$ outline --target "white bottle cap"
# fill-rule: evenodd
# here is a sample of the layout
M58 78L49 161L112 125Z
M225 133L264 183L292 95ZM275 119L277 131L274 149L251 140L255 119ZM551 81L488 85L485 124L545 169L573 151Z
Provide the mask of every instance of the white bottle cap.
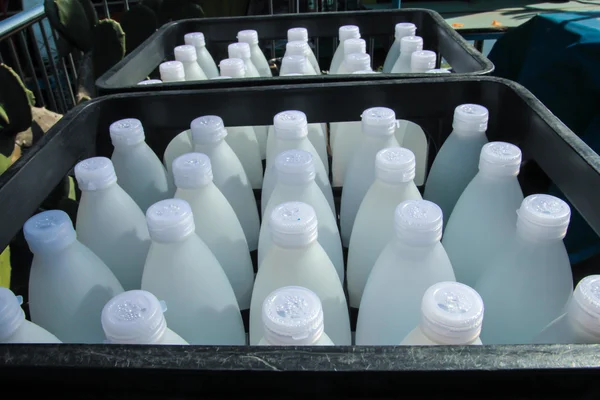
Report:
M227 135L227 131L221 118L213 115L208 115L197 118L192 121L190 126L192 134L192 140L194 145L204 145L217 143L223 140Z
M416 32L416 25L412 23L397 23L395 26L395 38L396 40L400 40L404 37L409 36L415 36Z
M270 216L269 225L271 229L272 241L281 247L291 248L304 247L318 239L318 223L315 211L310 205L300 202L287 202L279 205L274 208Z
M309 38L307 29L302 27L298 27L294 28L288 29L287 33L287 37L288 41L300 41L307 42Z
M371 70L371 58L369 54L363 53L354 53L352 54L347 54L344 61L347 69L350 73L354 73L356 71Z
M112 143L114 147L124 147L134 145L143 142L145 139L144 129L140 120L131 118L115 121L110 125L109 130Z
M175 47L174 52L175 60L182 62L190 62L197 61L197 55L195 47L191 45L182 45Z
M76 234L71 220L67 214L61 210L48 210L35 215L28 219L24 225L23 230L24 236L32 253L44 252L61 250L71 244L76 240Z
M233 43L228 46L228 50L229 58L238 58L244 60L248 60L251 56L251 50L249 44L244 42L236 42L238 43Z
M311 153L303 150L293 149L279 153L276 157L275 162L275 167L277 174L277 182L293 185L304 184L315 180L316 173L312 155Z
M111 186L117 182L117 177L111 160L105 157L92 157L78 163L75 167L75 175L79 188L83 191L90 191L101 190Z
M227 76L233 78L244 78L246 74L244 60L237 58L229 58L221 61L219 65L221 74L223 76Z
M187 45L191 45L197 48L198 47L205 47L206 43L204 34L200 32L193 32L184 35L184 43Z
M173 162L172 168L176 187L182 189L193 189L210 184L213 180L213 176L212 169L209 157L202 153L187 153L176 158Z
M308 56L310 53L310 48L307 42L301 41L291 41L286 43L286 55Z
M146 80L143 81L139 82L138 81L138 85L146 85L159 84L163 83L162 80L158 79L150 79Z
M342 43L346 40L353 38L359 38L361 37L359 27L354 25L344 25L346 26L341 26L339 29L339 41Z
M258 44L259 40L258 38L258 34L256 30L243 30L238 32L237 38L239 42L244 42L252 45L254 44Z
M179 61L168 61L160 64L159 69L161 78L163 82L170 82L185 81L185 74L183 64Z
M430 287L424 294L421 307L422 317L420 326L423 333L434 342L444 345L465 345L473 342L479 337L481 330L484 314L484 305L481 297L475 290L466 285L456 282L440 282Z
M516 176L519 174L522 157L521 150L516 146L512 144L498 141L499 142L491 142L484 145L481 151L479 165L479 171L488 175L502 177Z
M282 58L281 70L290 71L282 75L288 76L292 74L304 75L306 73L308 62L306 57L302 55L289 55Z
M377 179L390 184L409 182L413 180L415 176L416 162L414 153L408 149L400 147L393 147L389 148L384 148L377 153L375 163L375 175Z
M401 48L401 53L408 54L413 52L422 50L423 46L423 39L419 36L406 36L401 39L400 50Z
M418 73L423 73L434 68L436 63L437 56L435 52L427 50L421 50L411 53L411 72Z
M308 136L308 125L306 116L303 112L296 110L282 111L274 116L274 129L277 139L299 139Z
M344 50L344 55L347 55L355 53L366 53L366 41L363 39L357 38L353 38L347 40L343 42Z
M451 71L447 69L431 69L427 71L426 72L426 73L439 74L451 73Z
M524 199L518 211L517 226L517 230L522 233L525 237L540 240L559 240L565 237L570 221L571 210L567 203L556 197L544 194L535 194L529 196Z
M593 336L600 337L600 275L590 275L581 280L576 287L568 308L568 319Z
M398 205L395 211L394 221L396 234L398 238L403 242L410 245L419 246L429 245L434 243L440 241L442 235L443 221L443 216L441 208L434 203L426 200L406 200Z
M0 342L14 334L19 328L25 320L25 314L21 307L22 302L23 300L21 296L15 296L11 289L0 287Z
M396 129L397 123L395 112L389 108L383 107L374 107L365 110L361 116L361 125L363 133L370 136L390 136L394 134Z
M321 301L315 293L303 287L295 286L281 287L273 292L263 301L262 318L264 329L264 338L270 345L311 345L318 341L324 330L324 321Z
M195 227L193 215L190 205L185 201L181 199L167 199L158 202L149 207L146 213L146 220L151 239L154 241L162 243L170 243L180 241L195 233Z
M107 302L101 313L101 322L107 341L114 344L159 344L167 329L167 325L163 313L163 304L150 292L142 290L131 290L117 295Z
M487 129L489 114L487 108L476 104L464 104L455 108L453 123L453 129L462 133L466 133L471 132L476 133L485 132Z

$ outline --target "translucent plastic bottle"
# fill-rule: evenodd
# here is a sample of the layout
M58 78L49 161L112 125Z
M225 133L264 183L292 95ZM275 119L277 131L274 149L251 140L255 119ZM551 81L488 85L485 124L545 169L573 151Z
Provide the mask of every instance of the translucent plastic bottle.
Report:
M335 74L343 61L344 57L344 48L343 43L348 39L361 37L359 27L354 25L345 25L340 27L338 32L339 38L339 43L337 47L331 62L329 70L329 74Z
M308 38L308 33L307 28L299 27L288 29L287 36L288 42L293 41L300 41L304 42L308 44L309 36ZM310 53L308 56L308 61L312 66L315 71L319 74L321 73L321 69L318 62L317 58L312 50L309 45Z
M181 45L174 48L174 54L176 61L180 61L183 65L185 76L185 81L192 81L205 80L209 79L198 63L198 61L195 47L191 45Z
M369 54L363 53L354 53L345 56L343 66L345 73L353 74L354 72L361 71L371 71L371 58Z
M396 62L400 54L400 45L402 37L411 36L415 36L416 32L416 26L411 23L397 23L395 26L395 39L388 52L385 60L382 72L386 73L390 73Z
M285 56L300 56L306 59L305 75L319 75L310 62L308 58L312 52L307 42L301 41L291 41L287 42Z
M413 52L422 50L423 46L423 39L418 36L406 36L401 39L400 44L400 54L398 58L391 71L391 73L411 73L411 60Z
M341 203L340 218L341 232L344 245L348 246L356 215L363 198L375 179L375 161L377 153L382 149L389 147L399 146L394 135L397 123L394 111L388 108L380 107L374 107L364 111L362 115L362 138L350 160L344 180Z
M406 336L399 345L481 345L480 335L484 314L484 304L478 293L468 286L457 282L440 282L432 286L425 292L421 305L421 320L418 326Z
M344 57L338 69L334 74L347 74L351 72L346 65L345 58L351 54L360 53L366 53L366 41L363 39L357 38L353 38L345 41L343 45L344 49Z
M260 48L258 44L259 43L258 34L256 30L243 30L238 33L237 38L239 42L244 42L250 44L251 54L251 60L257 69L260 77L272 77L271 69L267 60L264 54Z
M384 248L394 236L394 229L393 216L397 205L406 200L421 200L421 194L413 181L415 174L415 156L410 150L399 147L384 148L378 152L375 161L375 180L364 197L357 214L349 244L347 269L348 275L348 290L351 307L359 308L365 285L374 264Z
M245 345L245 333L239 308L232 288L223 269L208 247L195 232L194 218L189 204L180 198L161 201L150 207L147 213L147 220L152 242L145 267L142 282L142 289L150 292L167 303L170 310L165 316L169 326L189 343L197 345Z
M454 114L453 130L441 147L434 160L425 183L424 198L433 202L440 206L444 213L444 223L446 223L452 212L457 201L466 187L478 172L478 165L482 146L488 142L486 135L488 120L488 110L483 106L472 104L464 104L456 107Z
M227 135L225 139L238 158L244 170L253 189L261 189L263 181L263 170L260 146L256 135L255 130L252 126L227 126Z
M406 200L397 207L394 217L396 235L384 249L375 264L367 281L361 301L356 330L356 345L397 345L418 324L421 317L420 303L427 289L435 283L455 280L452 266L440 241L442 233L443 218L441 209L433 203L423 200Z
M282 57L282 60L280 72L280 76L289 76L297 74L300 75L310 75L308 67L309 62L305 56L301 55L290 55Z
M486 320L480 337L485 344L520 344L529 343L547 325L562 314L573 290L572 274L567 252L562 241L566 233L570 218L570 207L563 201L550 195L538 194L526 197L518 211L516 230L512 240L492 259L488 261L488 265L475 287L483 299L486 306Z
M31 322L26 320L24 311L22 310L21 305L23 300L21 296L15 296L13 292L7 288L0 287L0 343L62 343L58 338L43 328Z
M159 65L159 70L162 82L166 83L171 82L180 82L185 81L185 73L183 65L180 61L167 61L169 62L164 62Z
M318 242L318 223L314 209L305 203L291 202L276 206L269 218L273 244L264 259L258 271L254 287L250 312L250 344L257 344L263 336L262 307L265 299L276 289L287 286L302 286L314 292L321 299L324 316L325 331L334 343L341 345L351 345L351 336L348 310L343 289L335 268Z
M238 58L244 61L246 71L245 75L247 78L251 78L260 77L257 67L253 64L252 59L252 53L249 43L239 42L237 43L233 43L228 46L228 52L229 58Z
M150 147L146 144L144 131L141 120L130 118L117 121L111 124L109 130L114 150L111 158L119 184L132 198L144 213L151 204L172 196L173 192L169 184L166 170L158 157Z
M330 346L334 344L324 331L323 309L319 297L312 291L303 287L289 286L274 290L265 300L262 307L262 319L264 330L264 335L257 345L284 346Z
M267 145L267 160L265 173L263 183L263 188L261 201L267 203L275 186L276 175L274 165L274 161L276 156L283 151L295 149L304 150L309 152L314 156L313 161L315 166L316 176L315 181L329 202L332 212L336 212L331 187L329 182L328 175L316 149L308 139L308 126L306 116L303 112L295 110L278 113L274 118L274 136L275 140L272 146Z
M347 122L338 122L330 123L330 144L332 156L332 183L334 187L341 187L343 184L348 164L354 152L359 145L362 137L361 121L349 121ZM343 140L337 140L337 136L341 136Z
M159 79L148 79L146 80L145 80L138 82L138 85L146 85L159 84L163 83L163 81Z
M175 183L177 190L174 197L188 201L193 213L196 232L216 257L228 278L235 293L240 309L244 310L249 309L254 277L254 273L247 242L241 225L233 209L225 197L213 183L213 174L210 160L205 154L197 153L188 153L177 158L174 162L173 167Z
M311 153L301 150L289 150L279 154L275 161L275 168L277 176L275 187L267 205L263 202L263 216L269 216L273 209L280 204L291 201L296 201L306 203L314 208L319 222L318 241L325 251L334 265L341 282L344 283L344 262L340 236L337 225L337 220L331 209L327 200L315 182L315 167ZM263 220L259 238L258 262L259 266L268 250L272 246L270 226L267 220Z
M430 70L435 68L436 64L437 56L435 52L427 50L414 51L411 56L410 67L412 73L425 73Z
M447 224L442 242L453 265L457 280L470 286L474 286L489 263L515 234L516 212L523 200L523 194L517 178L521 161L521 151L517 146L503 142L491 142L482 147L478 173L468 185L457 202Z
M219 65L221 72L221 76L225 76L233 78L245 78L246 74L246 70L245 65L243 60L238 58L229 58L221 61Z
M191 126L194 147L194 151L206 154L210 159L213 172L213 181L233 208L242 226L250 251L258 249L258 238L260 226L258 209L252 188L242 165L234 152L224 139L228 135L222 120L219 116L203 116L192 121Z
M44 328L66 343L103 343L104 337L99 316L106 302L119 293L123 292L123 288L115 276L99 257L78 241L71 221L65 211L51 210L34 215L24 225L23 232L33 256L29 281L29 308L32 322Z
M578 283L566 309L566 312L551 323L539 334L533 339L532 343L555 344L596 344L600 343L600 275L591 275L583 279Z
M192 45L196 49L197 59L198 64L209 79L212 79L219 76L219 72L217 68L216 64L211 54L206 48L206 44L204 34L200 32L193 32L184 35L184 41L186 45Z
M442 68L438 69L433 69L426 71L427 73L438 74L442 74L451 73L451 71L447 69L443 69Z
M168 328L163 312L167 311L166 303L159 301L152 293L141 290L133 290L119 294L109 301L102 310L101 319L102 326L108 343L115 344L137 344L160 345L187 345L188 343L176 333Z

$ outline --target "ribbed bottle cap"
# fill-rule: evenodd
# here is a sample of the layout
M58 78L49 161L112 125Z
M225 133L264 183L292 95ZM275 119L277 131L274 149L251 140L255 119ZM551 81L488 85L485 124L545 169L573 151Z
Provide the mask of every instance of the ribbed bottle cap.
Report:
M238 32L237 38L239 42L244 42L250 44L258 44L259 41L258 36L258 32L255 30L243 30Z
M376 178L384 182L393 184L398 183L409 182L413 180L415 176L416 163L414 153L408 149L400 147L392 147L380 150L376 155L375 166L375 174Z
M233 78L244 78L246 74L244 60L237 58L229 58L221 61L219 65L221 75Z
M197 118L192 121L190 126L192 134L192 140L194 145L203 145L216 143L222 141L227 135L227 131L221 118L213 115L208 115Z
M83 191L90 191L101 190L111 186L117 182L117 177L111 160L105 157L92 157L78 163L75 167L75 175L79 188Z
M274 116L274 129L277 139L299 139L308 136L308 125L306 116L303 112L296 110L282 111Z
M457 131L466 133L470 132L477 133L486 131L487 129L489 114L487 108L476 104L463 104L455 108L453 123L453 129Z
M307 42L301 41L291 41L286 43L286 55L290 56L292 55L303 56L307 57L310 53L310 48Z
M184 35L184 43L187 45L191 45L197 48L200 47L205 47L206 43L204 34L200 32L193 32Z
M363 39L357 38L353 38L347 40L343 42L344 54L347 55L357 53L366 53L366 41Z
M109 343L118 344L156 344L160 343L167 329L167 325L163 313L163 304L152 293L142 290L131 290L120 294L112 298L104 307L101 314L101 323L106 337Z
M318 234L318 223L315 211L310 205L300 202L287 202L279 205L274 208L270 216L269 222L271 230L272 242L282 247L294 248L297 247L303 247L317 240Z
M23 300L21 296L15 296L11 290L6 288L0 287L0 342L5 339L13 335L19 328L25 320L25 314L21 307L22 302Z
M573 322L581 328L593 336L600 337L600 275L590 275L581 280L576 287L568 308L568 319Z
M324 322L321 301L315 293L303 287L289 286L274 290L263 302L262 313L265 340L272 345L309 345L315 343L321 336L324 330Z
M244 42L236 42L238 43L233 43L228 46L228 50L229 58L237 58L245 60L251 58L251 50L249 44Z
M173 162L172 168L176 187L182 189L193 189L210 184L213 180L213 175L210 160L208 156L202 153L187 153L176 158Z
M411 72L418 73L423 73L434 68L436 63L437 56L435 52L427 50L421 50L411 53Z
M423 46L423 39L419 36L406 36L401 39L400 45L401 53L408 54L413 52L422 50Z
M306 72L308 64L307 57L300 55L290 55L283 57L281 67L282 75L288 76L291 74L295 74L304 75Z
M307 29L302 27L298 27L294 28L288 29L287 35L288 41L302 41L307 42L309 38Z
M369 54L363 53L352 53L354 54L349 54L345 56L344 62L347 70L351 73L358 71L371 70L371 58Z
M444 345L462 345L471 343L478 338L481 331L484 314L484 305L482 299L478 293L468 286L457 282L440 282L430 287L423 296L421 309L422 313L421 328L424 334L434 342Z
M161 78L163 82L170 82L185 81L185 74L183 64L179 61L168 61L160 64L159 69Z
M180 241L195 233L195 227L193 215L190 205L185 201L181 199L166 199L158 202L150 206L146 213L147 226L152 240L161 243L168 243Z
M162 80L158 79L147 79L149 80L145 80L137 83L139 84L137 85L143 85L141 86L148 85L159 84L163 83Z
M426 73L437 74L442 74L451 73L451 71L447 69L431 69L427 71L426 72Z
M24 236L32 253L61 250L72 243L76 240L76 234L71 220L67 214L61 210L48 210L35 215L28 219L25 223L23 229Z
M374 107L364 110L361 116L361 121L362 132L367 135L374 136L390 136L394 134L396 129L397 123L395 112L389 108L381 107Z
M517 228L525 237L541 240L549 240L564 239L569 225L571 212L567 203L556 197L544 194L536 194L528 196L524 199L518 211Z
M416 32L416 25L412 23L397 23L395 26L395 38L396 40L400 40L404 37L409 36L415 36Z
M441 208L434 203L426 200L406 200L398 205L395 211L394 221L396 234L401 241L408 244L417 246L428 245L440 241L442 235L443 221L443 216Z
M275 160L275 167L277 174L277 182L291 185L304 184L315 180L316 173L312 155L311 153L303 150L295 149L291 150L288 150L278 154Z
M339 31L339 41L342 43L346 40L353 38L359 38L361 37L359 27L354 25L346 25L340 27L338 33Z
M109 130L112 143L114 147L131 146L143 142L145 139L144 130L140 120L131 118L115 121L110 125Z
M498 141L499 142L491 142L484 145L481 151L479 165L479 171L487 175L498 176L516 176L519 174L522 157L521 150L516 146L512 144Z
M195 47L191 45L183 45L175 47L174 52L175 60L182 62L190 62L197 61L197 55Z

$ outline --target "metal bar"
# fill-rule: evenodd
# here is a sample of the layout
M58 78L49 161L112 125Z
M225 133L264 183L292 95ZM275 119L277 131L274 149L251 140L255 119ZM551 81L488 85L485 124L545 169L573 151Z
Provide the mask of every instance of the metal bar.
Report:
M60 57L60 60L63 72L67 81L68 90L68 94L70 94L72 103L71 102L72 106L75 106L75 98L73 88L69 74L68 70L67 69L65 59L64 57ZM58 42L58 36L55 30L51 29L52 34L55 41L56 42ZM67 106L67 111L69 108L67 104Z
M315 48L315 56L320 65L319 59L320 53L320 48L319 39L320 38L316 37L313 42L314 42Z
M15 47L14 42L12 37L9 37L7 41L9 44L11 55L13 59L14 66L16 69L18 74L23 81L24 81L25 77L19 59L18 54Z
M27 43L24 31L20 31L18 34L21 45L25 51L25 55L26 63L28 69L33 79L36 99L41 106L45 106L45 103L40 85L39 84L37 76L35 69ZM43 63L40 67L44 68Z
M269 58L273 59L276 57L275 42L275 40L272 40L271 43L271 57ZM268 3L269 14L273 16L274 12L273 0L269 0Z
M69 61L73 76L75 81L78 79L78 76L76 67L74 61L73 55L71 52L69 55Z
M107 0L103 0L104 10L105 10L106 18L110 18L110 13Z
M44 5L39 5L28 10L20 12L17 14L4 20L0 21L0 42L12 35L13 33L32 25L45 17Z
M57 107L55 98L45 66L42 56L36 41L36 46L34 46L34 55L36 58L38 63L42 68L42 76L44 80L46 87L48 95L50 106L52 110L57 111ZM30 35L35 36L35 35L32 27L28 28ZM51 58L51 55L49 51L48 53ZM37 23L41 25L41 21Z
M67 109L64 99L64 94L60 82L60 78L56 64L54 58L53 58L50 50L49 41L45 31L45 28L41 22L39 25L41 31L45 46L47 50L48 54L51 68L54 75L57 86L60 93L58 97L60 107L56 110L62 113L66 113ZM52 90L52 86L48 89Z
M368 42L368 52L371 57L371 61L373 61L375 48L375 41L374 37L369 37Z
M483 50L484 40L476 40L475 39L474 44L475 49L482 53Z
M4 61L0 52L0 63L4 63Z
M131 9L130 8L129 2L128 0L124 0L125 8L127 10Z

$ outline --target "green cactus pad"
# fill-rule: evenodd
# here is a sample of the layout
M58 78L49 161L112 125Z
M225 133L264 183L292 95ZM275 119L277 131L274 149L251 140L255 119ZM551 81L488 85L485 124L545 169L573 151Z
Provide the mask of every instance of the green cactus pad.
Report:
M31 92L26 89L18 75L9 67L4 64L0 64L0 107L3 111L0 113L1 117L1 126L0 135L11 138L14 146L14 137L17 133L27 130L31 125L32 120L31 107L31 102L35 103L35 98Z
M95 8L94 5L91 0L78 0L82 7L84 11L91 30L95 26L98 24L99 20L98 21L98 16Z
M163 0L160 13L158 15L161 24L171 21L175 21L183 19L196 18L203 18L205 15L203 10L198 0Z
M129 53L135 49L155 32L158 27L158 18L153 10L143 5L138 5L125 12L121 20L121 25L126 35L126 52Z
M92 46L92 36L91 29L86 12L79 0L45 0L44 4L46 14L52 27L58 31L68 42L83 51L86 52L90 50Z
M119 23L111 19L103 19L93 28L93 61L94 75L96 79L121 60L125 54L125 35Z

